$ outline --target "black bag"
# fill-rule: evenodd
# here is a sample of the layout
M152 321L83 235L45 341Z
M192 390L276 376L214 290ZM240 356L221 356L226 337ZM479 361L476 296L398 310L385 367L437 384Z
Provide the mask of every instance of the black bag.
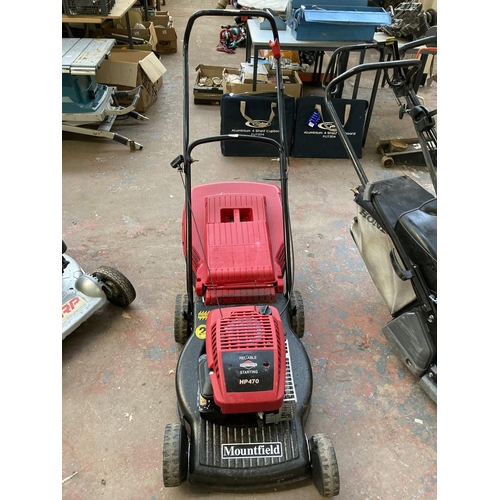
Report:
M349 158L334 125L331 119L323 97L315 96L306 96L297 99L295 128L292 157L325 158ZM364 120L368 102L363 100L333 99L332 102L358 157L361 158Z
M279 142L278 113L276 93L261 93L259 94L223 94L221 101L221 134L240 134L272 138ZM224 156L276 157L279 153L275 147L254 141L221 141L221 151ZM292 140L292 125L294 121L294 115L295 99L290 96L284 96L286 123L286 154L290 152Z

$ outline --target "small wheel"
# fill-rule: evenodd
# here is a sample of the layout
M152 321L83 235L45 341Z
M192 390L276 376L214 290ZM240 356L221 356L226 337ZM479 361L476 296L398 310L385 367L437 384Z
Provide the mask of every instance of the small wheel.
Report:
M390 168L394 166L395 162L393 158L388 156L383 156L382 159L382 164L384 168Z
M165 487L173 487L178 486L186 480L188 468L188 442L187 433L185 427L177 423L175 424L167 424L165 428L163 447L163 482Z
M184 316L183 312L187 312L188 308L188 294L179 294L176 298L175 310L174 315L174 337L176 342L180 344L185 344L187 340L188 336L188 322Z
M313 482L321 495L327 497L338 496L340 489L340 483L338 465L332 441L328 435L324 434L317 434L309 439L311 458L311 471Z
M127 307L136 299L136 293L132 284L122 273L115 269L107 266L100 266L92 275L101 281L105 284L104 291L109 302L120 307Z
M425 13L427 17L428 21L428 24L431 26L436 26L437 24L437 11L434 9L428 9Z
M291 323L291 327L293 331L298 338L302 338L304 334L305 330L305 317L303 300L300 292L296 291L293 291L290 298L290 307Z

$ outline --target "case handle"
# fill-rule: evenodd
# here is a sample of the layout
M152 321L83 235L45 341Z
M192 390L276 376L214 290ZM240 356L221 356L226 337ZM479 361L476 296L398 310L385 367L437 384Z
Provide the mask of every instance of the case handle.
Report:
M271 110L269 118L267 121L263 120L255 120L251 118L246 115L246 101L241 101L240 106L240 111L242 116L247 120L246 124L251 127L256 128L266 128L270 126L275 115L274 109L278 105L274 102L271 102Z

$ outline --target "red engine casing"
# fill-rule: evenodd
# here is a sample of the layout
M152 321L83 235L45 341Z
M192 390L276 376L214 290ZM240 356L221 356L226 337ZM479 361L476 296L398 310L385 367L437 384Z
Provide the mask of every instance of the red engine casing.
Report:
M283 326L278 310L271 306L241 306L237 307L217 309L210 311L207 320L206 348L208 367L213 390L214 400L224 414L246 413L277 410L283 405L286 371L286 357Z

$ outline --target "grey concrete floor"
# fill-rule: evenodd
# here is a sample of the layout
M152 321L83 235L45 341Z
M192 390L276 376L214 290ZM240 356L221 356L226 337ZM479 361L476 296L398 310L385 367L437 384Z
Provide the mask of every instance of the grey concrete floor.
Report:
M149 500L199 498L264 499L321 498L312 484L305 484L283 491L237 494L201 491L185 483L178 488L164 489L162 481L162 443L165 424L176 422L175 370L180 350L173 338L175 296L185 291L185 270L181 244L182 181L169 163L182 152L182 44L184 28L190 13L213 5L203 0L169 1L161 8L173 14L179 42L179 52L160 58L167 70L158 99L146 113L149 122L118 121L112 129L145 145L143 151L131 152L126 146L110 141L64 134L62 142L62 234L70 254L89 273L102 264L116 267L130 279L137 291L136 301L126 310L108 304L62 342L62 479L78 473L61 485L64 500L118 499L123 500ZM380 330L390 317L368 274L348 231L355 209L351 189L359 183L349 160L290 158L290 199L295 259L295 288L303 293L307 328L303 341L311 361L314 377L311 412L306 427L307 434L328 433L333 441L340 467L340 499L424 500L437 498L437 409L420 388L416 380L391 351ZM374 146L379 139L414 136L410 119L398 120L398 106L390 89L380 89L362 160L369 178L377 179L405 172L430 190L432 186L422 167L383 169ZM274 182L278 174L278 164L270 158L223 157L217 143L195 149L194 184L235 179ZM221 21L203 18L196 23L189 54L193 81L197 64L237 65L245 59L244 48L231 55L215 51ZM191 139L218 134L220 123L219 107L195 105L190 93ZM419 91L429 109L436 105L436 84ZM319 88L305 87L305 94L322 94ZM360 97L367 95L372 85L363 83Z

